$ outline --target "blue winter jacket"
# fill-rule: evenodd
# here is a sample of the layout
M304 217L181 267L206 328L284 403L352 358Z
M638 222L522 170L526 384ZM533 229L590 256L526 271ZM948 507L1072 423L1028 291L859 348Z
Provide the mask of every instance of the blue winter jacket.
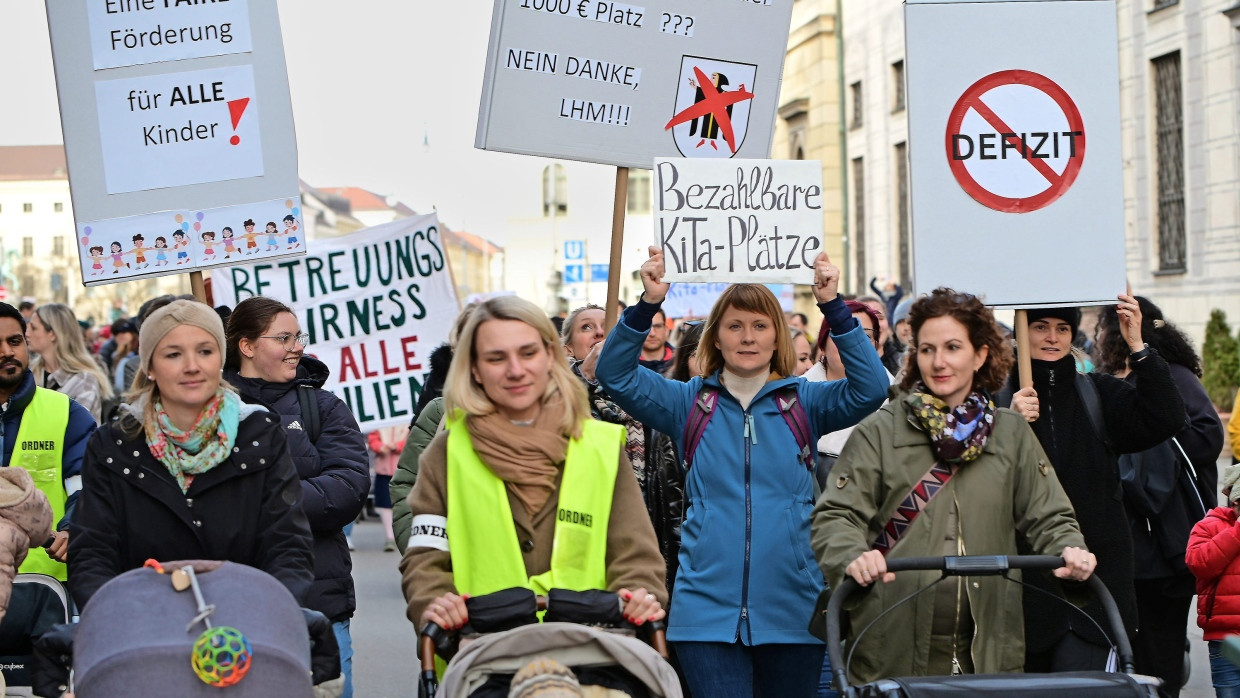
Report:
M821 434L852 426L881 407L890 383L879 356L859 325L841 335L832 335L849 378L831 382L808 382L796 376L767 382L745 411L719 382L719 374L682 383L670 380L638 365L639 350L647 332L636 330L621 321L607 339L596 369L597 378L616 402L642 423L675 437L681 454L686 423L703 382L720 389L718 404L699 443L686 478L687 511L684 519L678 572L669 617L668 640L756 644L820 643L806 630L817 598L825 583L810 546L810 516L813 505L813 475L798 458L799 446L777 406L773 395L780 387L795 385L816 441Z

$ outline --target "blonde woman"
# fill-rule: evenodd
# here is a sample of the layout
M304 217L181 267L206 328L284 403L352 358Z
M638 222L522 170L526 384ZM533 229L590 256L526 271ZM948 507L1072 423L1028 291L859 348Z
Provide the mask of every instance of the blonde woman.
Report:
M469 618L464 599L513 587L527 587L544 594L549 588L610 590L620 595L626 617L638 624L664 617L664 564L633 473L623 452L624 428L591 420L585 390L568 365L552 323L536 305L511 295L480 303L461 333L445 385L446 428L422 452L418 479L409 497L413 534L400 564L409 617L419 630L430 621L449 629L461 628Z
M86 348L81 328L72 310L63 304L44 304L36 308L27 325L27 340L29 349L39 354L30 364L37 386L55 390L67 395L87 409L98 424L102 419L102 402L112 396L111 381Z

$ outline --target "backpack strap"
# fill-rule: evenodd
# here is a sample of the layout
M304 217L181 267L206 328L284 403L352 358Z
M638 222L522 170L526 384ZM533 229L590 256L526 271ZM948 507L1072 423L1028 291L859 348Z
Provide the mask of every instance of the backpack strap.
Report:
M716 406L719 394L719 390L715 387L703 384L697 395L692 409L686 424L683 437L684 445L684 470L688 471L695 453Z
M778 389L775 393L775 398L781 414L793 434L799 448L798 457L809 470L813 471L815 463L812 431L797 392L796 385L789 385Z
M320 434L321 429L319 408L315 387L299 383L297 387L297 394L303 427L312 443L316 443Z
M1103 416L1100 398L1097 387L1091 378L1086 374L1078 372L1073 375L1076 389L1094 433L1103 443L1109 451L1114 452Z

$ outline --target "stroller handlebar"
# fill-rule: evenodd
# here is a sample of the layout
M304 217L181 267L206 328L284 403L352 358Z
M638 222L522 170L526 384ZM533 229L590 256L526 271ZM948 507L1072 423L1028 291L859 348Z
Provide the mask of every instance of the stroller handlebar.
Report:
M894 558L886 560L887 572L916 571L942 571L944 576L973 576L1004 575L1011 569L1027 569L1050 570L1065 566L1062 557L1050 555L1021 555L1011 556L995 555L991 556L959 556L904 558ZM845 576L839 587L831 592L826 612L827 645L831 666L843 696L849 687L841 640L840 623L844 603L850 595L862 588L853 578ZM1132 648L1117 606L1105 584L1094 574L1082 582L1102 605L1110 625L1121 672L1130 673L1134 671Z

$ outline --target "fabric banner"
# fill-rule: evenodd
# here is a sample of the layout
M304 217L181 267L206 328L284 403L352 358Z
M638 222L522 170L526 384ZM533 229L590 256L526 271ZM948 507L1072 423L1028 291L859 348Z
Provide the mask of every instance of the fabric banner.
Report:
M349 407L364 432L409 423L429 370L429 353L445 340L459 310L436 214L398 220L341 237L315 240L304 257L213 270L211 277L215 304L233 306L245 298L258 295L281 300L295 310L302 330L310 335L307 351L327 364L331 375L324 388L338 395Z

